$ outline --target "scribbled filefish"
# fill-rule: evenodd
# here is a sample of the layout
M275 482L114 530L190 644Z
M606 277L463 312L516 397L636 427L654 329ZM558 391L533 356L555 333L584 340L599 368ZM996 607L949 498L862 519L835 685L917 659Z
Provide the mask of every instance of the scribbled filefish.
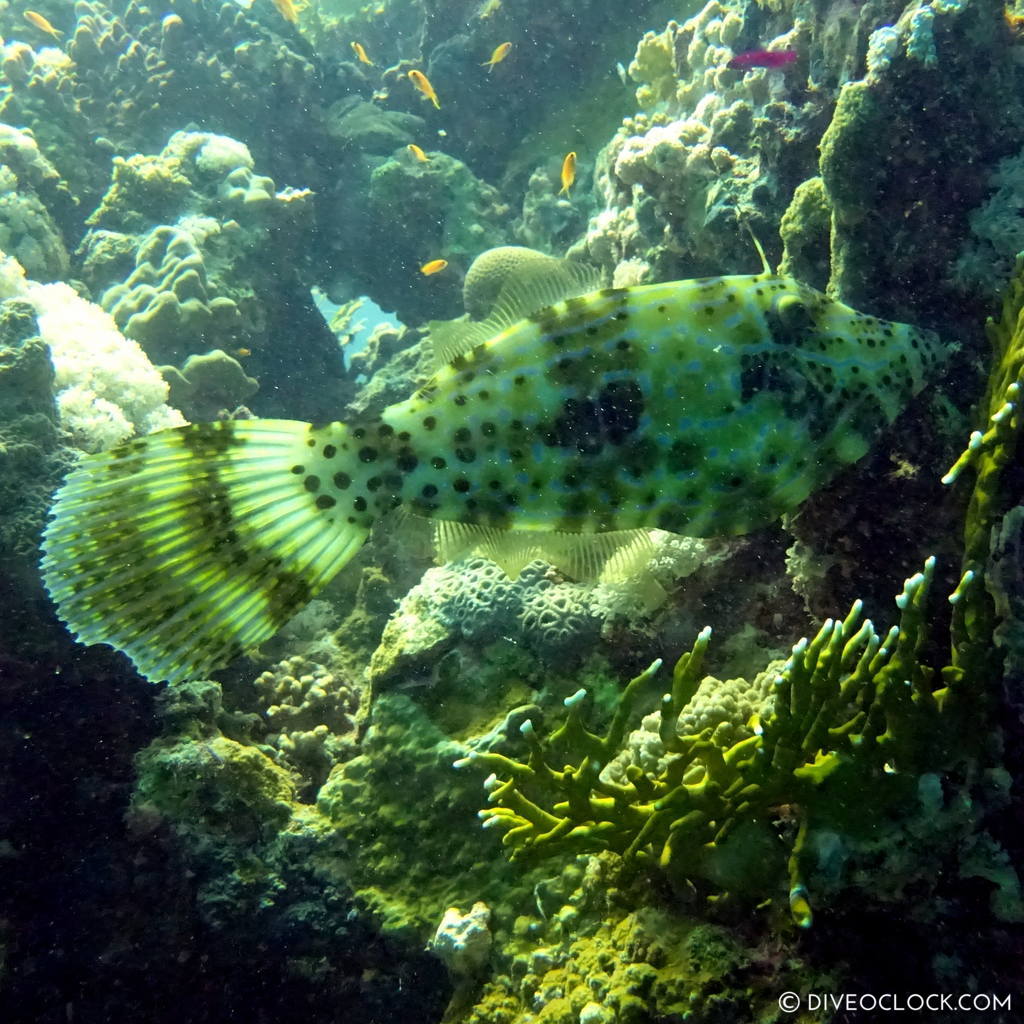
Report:
M374 523L398 509L433 521L442 556L475 548L513 571L540 556L582 579L649 542L649 527L702 537L738 534L769 524L866 453L873 440L935 373L945 355L935 334L861 313L792 279L769 273L594 290L594 273L566 261L562 280L545 265L536 278L508 282L489 319L434 336L440 368L421 391L366 422L313 424L282 420L228 421L169 429L84 458L58 492L44 539L43 576L62 618L83 643L106 643L126 653L143 675L155 681L201 677L270 637L323 587L361 547Z

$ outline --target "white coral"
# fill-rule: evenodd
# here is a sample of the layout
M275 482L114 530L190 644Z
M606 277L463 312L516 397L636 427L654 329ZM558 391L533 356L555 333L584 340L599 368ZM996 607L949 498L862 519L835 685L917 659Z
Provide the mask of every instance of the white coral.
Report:
M166 404L168 386L137 343L120 334L112 317L64 283L40 284L27 280L20 263L0 252L0 299L18 298L29 303L35 309L40 335L49 347L56 374L57 402L63 425L71 434L74 445L86 451L99 451L131 436L186 423L180 413Z

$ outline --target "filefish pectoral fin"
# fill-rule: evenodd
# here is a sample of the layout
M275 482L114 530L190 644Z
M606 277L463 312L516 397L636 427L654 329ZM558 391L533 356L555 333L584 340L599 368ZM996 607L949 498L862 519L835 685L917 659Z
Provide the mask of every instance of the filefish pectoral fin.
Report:
M83 644L105 643L125 653L150 681L199 679L271 636L339 571L366 539L368 527L340 515L309 469L320 453L309 445L314 435L310 424L281 420L247 420L185 426L128 441L109 451L83 458L57 493L43 538L43 579L63 621ZM338 445L345 428L333 423L331 437Z

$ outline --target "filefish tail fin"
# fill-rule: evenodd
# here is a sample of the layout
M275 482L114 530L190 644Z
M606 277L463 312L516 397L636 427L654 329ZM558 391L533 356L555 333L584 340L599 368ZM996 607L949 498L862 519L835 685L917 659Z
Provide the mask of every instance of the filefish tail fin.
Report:
M266 639L313 597L364 544L368 526L350 523L307 486L316 467L310 424L283 420L250 420L191 425L131 440L107 452L85 457L58 491L43 538L43 579L62 619L83 644L105 643L125 653L150 681L198 679ZM339 449L347 431L338 423L326 428Z

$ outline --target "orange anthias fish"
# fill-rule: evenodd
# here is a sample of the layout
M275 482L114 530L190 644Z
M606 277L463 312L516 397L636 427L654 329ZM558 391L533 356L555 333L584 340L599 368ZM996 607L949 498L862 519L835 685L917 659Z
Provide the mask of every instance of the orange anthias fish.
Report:
M560 176L561 184L559 195L568 194L569 190L575 181L576 173L577 154L574 152L569 152L565 157L562 164Z
M415 158L418 162L429 162L430 158L421 147L415 144L408 144L407 149Z
M444 259L435 259L426 263L420 267L420 272L425 276L431 276L444 270L448 265L448 261Z
M274 6L285 20L292 24L298 24L298 13L293 0L273 0Z
M24 17L27 22L36 28L52 37L56 40L60 39L61 33L50 23L48 19L41 14L32 10L25 10Z
M512 47L512 42L504 42L495 48L489 60L480 65L487 67L489 74L493 67L497 64L504 60L508 55Z
M440 105L435 91L427 76L422 72L416 69L408 71L408 78L413 84L425 97L431 101L435 108L440 109Z
M351 44L352 49L360 62L370 66L374 66L374 62L370 60L363 46L358 42L353 41Z

